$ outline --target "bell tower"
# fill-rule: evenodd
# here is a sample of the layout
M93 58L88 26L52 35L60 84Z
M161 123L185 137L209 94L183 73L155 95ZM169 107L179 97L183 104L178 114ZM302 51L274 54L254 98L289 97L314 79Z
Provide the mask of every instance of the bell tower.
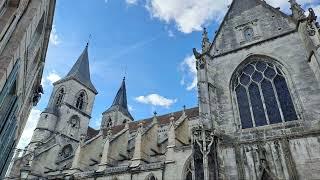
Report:
M125 79L124 77L122 83L110 108L107 109L103 114L102 122L101 125L101 129L108 128L119 125L124 124L129 121L130 122L134 120L128 109L127 101L126 88Z
M82 134L86 134L92 110L95 97L98 93L91 81L90 76L88 52L88 43L82 53L68 74L63 78L53 84L54 86L47 108L42 112L38 123L29 146L30 150L34 149L37 145L42 143L54 135L61 135L78 143Z

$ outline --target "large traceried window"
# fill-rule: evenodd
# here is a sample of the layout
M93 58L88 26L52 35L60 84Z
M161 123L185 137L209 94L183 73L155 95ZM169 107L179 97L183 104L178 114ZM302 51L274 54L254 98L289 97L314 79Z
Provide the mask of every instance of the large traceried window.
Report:
M241 122L242 128L243 129L279 123L296 120L298 119L296 111L286 79L280 67L275 64L270 62L267 58L261 58L257 57L256 60L245 65L236 75L237 76L234 81L234 90L236 98L238 110Z

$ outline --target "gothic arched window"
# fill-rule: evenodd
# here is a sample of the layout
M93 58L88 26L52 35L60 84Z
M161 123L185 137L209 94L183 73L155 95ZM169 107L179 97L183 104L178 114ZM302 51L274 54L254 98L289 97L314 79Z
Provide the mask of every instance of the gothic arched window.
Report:
M112 119L110 117L107 122L107 128L111 127L112 125Z
M237 73L237 76L234 82L234 90L241 122L242 127L243 129L285 122L298 119L291 95L283 72L282 72L280 67L275 64L271 63L265 58L260 58L247 64Z
M56 95L55 105L59 106L59 104L60 106L63 100L64 96L65 93L64 88L61 88L58 92L57 97Z
M76 97L76 103L75 105L77 109L83 110L85 109L86 101L86 95L84 91L81 91Z

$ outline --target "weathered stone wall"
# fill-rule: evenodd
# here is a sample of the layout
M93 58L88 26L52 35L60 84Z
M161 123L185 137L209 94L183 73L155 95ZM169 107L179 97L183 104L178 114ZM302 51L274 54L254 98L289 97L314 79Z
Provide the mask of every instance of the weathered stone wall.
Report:
M320 70L315 56L311 56L303 36L298 32L287 31L285 35L270 39L263 42L254 41L244 45L257 44L241 49L236 49L242 46L240 41L234 41L229 43L234 44L235 42L238 46L230 47L225 43L223 52L211 51L212 59L207 57L209 85L210 103L212 115L212 119L216 120L218 126L228 137L223 139L221 156L223 160L223 167L225 176L229 179L260 179L262 175L262 163L266 163L272 176L282 179L287 179L298 178L302 179L306 177L315 178L320 176L319 169L320 163L316 162L319 158L319 144L318 140L319 136L320 106L320 83L318 75ZM286 79L298 116L298 121L287 122L259 127L246 129L241 129L241 125L240 118L233 88L233 78L236 74L235 72L249 62L247 59L255 55L269 56L273 63L278 63L285 74ZM269 17L265 17L266 13L261 13L261 15L255 14L259 28L268 28L275 25L272 23L262 26L263 23L266 24ZM243 20L237 18L233 21L228 22L227 31L229 31L243 22ZM265 32L258 31L261 40L271 36L265 34ZM218 42L217 46L220 47L219 42L228 37L220 35L216 38ZM229 47L230 52L226 54L226 51ZM274 33L274 30L267 33ZM259 21L265 21L260 24Z
M18 1L14 0L2 0L0 3L0 81L0 91L2 94L7 90L3 89L9 81L15 81L14 87L9 87L14 89L13 95L18 97L17 109L14 113L16 118L17 128L14 139L15 143L19 140L29 115L32 106L38 102L33 99L36 91L40 85L44 64L52 25L52 21L55 7L55 0L22 0ZM11 77L14 67L18 67L18 75L12 79L8 79ZM10 106L8 104L1 104L0 107ZM6 139L7 143L11 142L11 139ZM10 131L14 131L14 128L7 130ZM6 132L2 132L1 136ZM12 157L8 157L9 161Z

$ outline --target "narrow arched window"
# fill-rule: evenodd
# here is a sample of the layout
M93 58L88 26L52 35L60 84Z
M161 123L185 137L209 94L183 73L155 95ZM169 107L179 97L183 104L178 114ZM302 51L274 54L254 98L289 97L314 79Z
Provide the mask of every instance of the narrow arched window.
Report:
M107 122L107 128L113 127L112 126L112 119L110 117Z
M57 97L56 95L55 105L59 106L59 104L60 106L62 102L64 97L65 91L64 93L64 88L61 88L58 92Z
M245 29L244 32L244 36L246 41L250 41L253 40L254 36L254 32L252 28L250 27L249 27Z
M234 90L241 122L242 127L243 129L285 122L298 119L292 98L287 83L285 76L280 67L275 64L271 63L267 59L259 58L259 60L246 64L237 74L237 76L234 82Z
M75 103L76 108L80 110L84 110L86 105L86 95L84 91L81 91L81 92L77 94L76 99L76 105Z

